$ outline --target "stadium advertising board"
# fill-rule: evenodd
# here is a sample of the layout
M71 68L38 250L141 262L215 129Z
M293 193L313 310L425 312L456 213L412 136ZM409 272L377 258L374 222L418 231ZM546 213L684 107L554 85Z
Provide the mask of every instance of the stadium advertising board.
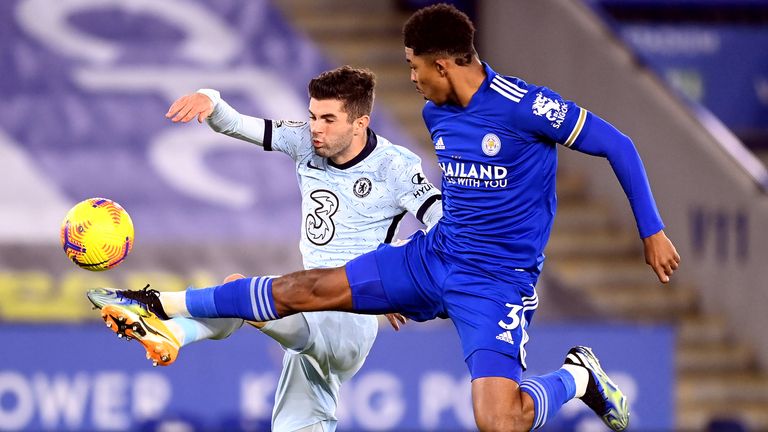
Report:
M137 342L122 343L106 327L89 325L6 325L0 328L0 339L6 347L13 347L13 355L0 355L0 430L154 430L163 423L183 423L197 429L268 430L274 392L282 361L282 350L271 340L248 327L221 341L208 341L184 347L178 361L169 367L152 368ZM363 369L349 383L343 384L339 409L339 430L474 430L468 377L454 329L447 325L410 323L400 334L383 329ZM673 360L674 342L671 329L656 327L569 325L534 325L528 349L528 362L534 374L558 368L567 349L577 343L592 345L605 367L631 400L632 425L639 430L668 430L673 426L674 392ZM601 423L580 401L571 401L547 427L551 430L586 430ZM654 353L639 360L632 352Z

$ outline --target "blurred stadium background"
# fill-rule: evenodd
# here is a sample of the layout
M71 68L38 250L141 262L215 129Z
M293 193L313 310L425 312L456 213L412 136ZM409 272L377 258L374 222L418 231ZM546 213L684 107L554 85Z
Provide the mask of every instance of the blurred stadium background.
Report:
M342 64L370 67L379 76L374 130L421 153L433 182L439 176L420 114L421 100L411 87L402 52L400 29L410 11L430 1L268 0L7 0L0 3L0 329L0 430L268 430L272 395L281 363L281 350L267 338L247 329L226 340L189 346L172 367L152 369L137 344L119 344L88 305L83 291L94 286L143 287L146 282L166 291L211 284L231 272L271 274L300 269L298 250L299 198L291 160L215 134L200 125L173 125L162 116L174 98L202 87L216 88L240 112L278 119L305 119L307 81L322 70ZM684 259L670 286L661 286L647 267L626 200L606 162L561 150L558 219L547 251L549 258L538 292L542 300L529 347L532 373L555 368L571 344L591 344L631 398L634 430L768 430L768 300L765 265L768 260L768 176L764 167L768 142L768 2L753 0L471 0L454 2L476 19L480 56L500 71L548 86L611 121L633 138L643 157L669 234ZM384 326L367 364L342 393L339 430L471 430L473 426L466 373L452 326L447 321L411 325L398 335ZM98 196L115 199L130 212L137 230L134 250L123 265L106 273L89 273L68 263L58 244L58 227L67 210L81 199ZM569 403L547 430L602 430L601 424L578 403ZM416 227L412 220L400 236Z

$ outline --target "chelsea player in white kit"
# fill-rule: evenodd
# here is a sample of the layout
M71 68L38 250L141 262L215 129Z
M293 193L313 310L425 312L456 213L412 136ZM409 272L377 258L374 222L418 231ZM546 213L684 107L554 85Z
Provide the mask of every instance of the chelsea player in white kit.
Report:
M375 78L369 71L345 67L320 74L309 83L309 122L273 121L242 115L226 103L215 90L205 89L178 99L166 115L176 121L205 120L213 130L289 155L295 162L302 195L302 221L300 247L305 269L336 267L395 238L401 218L409 211L429 228L441 218L440 192L429 183L423 173L419 157L375 134L368 126L374 95ZM340 384L354 375L362 365L376 337L378 322L375 316L336 312L309 312L269 322L251 322L255 326L280 343L286 350L276 393L271 427L276 431L333 431L337 425L335 415ZM243 319L192 319L179 317L164 321L145 313L109 290L94 290L88 295L92 302L101 307L103 315L119 335L136 339L147 348L147 355L158 364L167 365L176 360L179 347L199 340L224 338L242 325ZM404 320L402 316L389 314L387 318L396 330ZM226 281L237 280L241 275L231 275Z
M681 260L666 234L641 159L632 141L603 119L550 90L497 72L480 60L474 47L474 26L467 16L451 6L442 4L421 9L412 15L404 27L405 55L417 90L428 100L422 112L443 172L443 218L427 233L415 233L406 244L380 246L341 267L293 273L278 278L255 277L198 290L187 290L181 303L174 293L147 294L141 291L121 291L152 310L173 316L228 317L268 320L310 310L340 310L367 313L399 312L417 321L449 316L455 324L472 381L472 399L476 424L481 431L531 430L542 427L569 399L578 398L589 406L611 430L625 430L630 420L626 397L605 373L591 348L578 346L567 352L563 367L546 375L523 377L528 326L539 303L535 288L544 260L544 251L556 210L555 179L558 143L583 153L606 158L628 197L644 247L645 259L662 283L667 283Z

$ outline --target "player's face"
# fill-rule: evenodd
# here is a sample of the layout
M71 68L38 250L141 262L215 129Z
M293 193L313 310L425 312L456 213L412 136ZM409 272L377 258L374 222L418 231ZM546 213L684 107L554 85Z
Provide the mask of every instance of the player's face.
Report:
M442 105L449 101L451 92L450 83L444 73L441 74L437 64L431 56L423 56L415 55L411 48L406 47L405 52L406 60L410 68L410 79L416 86L417 91L427 99L438 105Z
M354 124L349 121L349 115L342 110L343 101L335 99L317 100L311 97L309 107L309 123L312 136L312 142L315 154L336 161L337 158L344 158L345 154L349 152L352 141Z

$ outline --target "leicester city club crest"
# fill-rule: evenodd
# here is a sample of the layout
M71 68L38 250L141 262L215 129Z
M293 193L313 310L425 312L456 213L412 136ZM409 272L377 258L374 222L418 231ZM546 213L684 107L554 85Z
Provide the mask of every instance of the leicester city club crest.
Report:
M501 142L498 136L492 133L488 133L483 137L482 142L482 149L484 153L488 156L494 156L499 153L501 146Z

